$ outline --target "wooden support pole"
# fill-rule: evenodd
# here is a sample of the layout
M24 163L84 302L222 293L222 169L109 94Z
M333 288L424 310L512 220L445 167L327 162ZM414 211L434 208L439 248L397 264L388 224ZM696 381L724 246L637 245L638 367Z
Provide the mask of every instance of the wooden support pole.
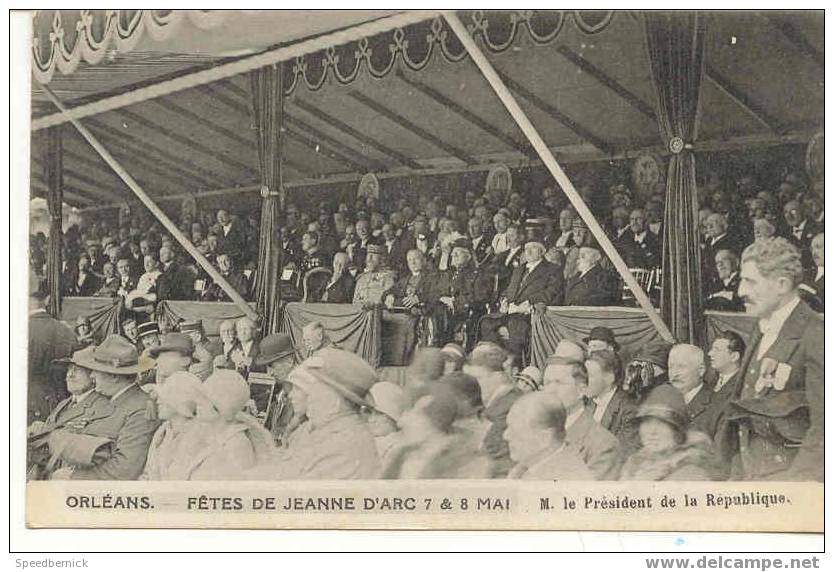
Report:
M115 172L180 244L198 263L244 313L249 318L257 321L258 315L243 298L193 244L183 234L177 227L146 193L132 177L86 127L81 124L79 120L69 115L68 119L89 144L97 151L102 158ZM43 89L50 99L62 113L66 113L66 108L50 89L42 85Z
M672 334L652 305L648 297L636 280L600 225L552 154L546 144L497 73L454 12L446 11L444 17L513 118L526 136L568 198L630 289L640 305L662 337L669 342L675 342Z

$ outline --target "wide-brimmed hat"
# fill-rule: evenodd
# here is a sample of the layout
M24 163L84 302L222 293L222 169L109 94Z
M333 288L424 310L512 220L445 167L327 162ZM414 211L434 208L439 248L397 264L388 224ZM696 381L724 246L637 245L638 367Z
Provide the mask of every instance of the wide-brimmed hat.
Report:
M117 334L109 334L99 346L91 346L74 354L71 360L72 363L91 370L123 375L135 374L152 369L155 365L155 360L144 355L140 356L135 346L123 337Z
M267 335L260 343L260 353L254 360L254 365L261 366L267 365L275 361L295 354L296 350L289 335L281 333Z
M176 352L186 356L191 356L194 351L194 342L188 335L178 332L171 332L164 335L160 345L152 347L148 350L149 355L155 359L161 352Z
M336 348L328 347L317 351L315 355L307 358L295 371L303 375L297 377L290 373L289 382L298 385L303 389L305 382L305 377L310 377L332 389L346 399L360 406L371 407L366 398L369 390L377 381L376 371L360 357L353 353Z
M638 420L648 418L655 418L667 422L680 431L686 431L689 424L689 415L687 406L683 396L676 388L669 384L662 384L652 389L641 406L639 407L634 419Z
M587 337L583 341L587 344L592 340L598 340L603 341L611 345L615 351L619 351L620 345L616 341L613 331L606 327L602 326L597 326L592 329Z
M378 382L373 385L369 391L375 409L380 412L386 415L395 421L398 421L406 409L408 409L408 400L402 388L394 383L388 382Z
M139 339L140 339L148 335L155 334L159 336L160 332L158 323L154 321L150 321L137 325L137 335Z

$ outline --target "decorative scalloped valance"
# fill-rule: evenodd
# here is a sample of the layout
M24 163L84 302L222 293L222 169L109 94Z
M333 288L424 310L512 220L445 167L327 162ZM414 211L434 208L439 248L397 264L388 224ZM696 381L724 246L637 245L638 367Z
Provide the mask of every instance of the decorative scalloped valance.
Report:
M82 62L94 65L99 63L109 54L131 52L146 35L153 41L162 42L174 36L186 23L200 30L209 30L223 23L226 18L224 11L175 10L81 10L77 11L35 11L33 18L33 75L38 82L45 84L50 81L56 69L65 74L73 73Z
M83 10L79 11L39 11L34 14L33 69L35 80L46 85L57 70L66 75L75 71L82 62L93 65L113 56L130 52L144 39L143 48L153 50L153 44L176 40L178 34L192 36L232 23L232 12L205 10ZM289 96L300 84L312 91L318 90L331 78L339 84L351 84L365 69L373 78L383 78L400 63L408 69L418 71L426 67L436 52L451 63L467 59L467 53L442 17L434 19L326 49L297 59L285 66L285 91ZM614 18L615 11L466 11L458 13L477 40L491 53L500 53L510 48L525 31L535 44L547 44L555 40L570 21L584 34L596 34L607 28ZM219 39L206 35L203 51L208 51Z
M427 66L437 51L449 62L460 62L469 56L442 16L434 19L339 46L334 46L316 53L297 58L293 65L285 66L285 83L287 96L302 84L311 91L316 91L326 84L329 76L342 85L352 83L364 69L373 77L379 79L390 73L400 61L409 70L419 71ZM525 30L534 43L544 45L554 41L570 20L585 34L595 34L601 32L611 24L616 12L612 11L471 11L458 13L476 40L493 53L501 53L510 48Z

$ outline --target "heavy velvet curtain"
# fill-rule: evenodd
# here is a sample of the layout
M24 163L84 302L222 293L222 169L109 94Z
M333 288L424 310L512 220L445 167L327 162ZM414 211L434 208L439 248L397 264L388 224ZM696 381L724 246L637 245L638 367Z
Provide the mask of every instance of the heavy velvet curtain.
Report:
M645 14L645 34L652 79L656 96L656 113L663 142L672 153L668 166L662 259L663 281L661 308L663 318L678 341L698 343L702 330L702 295L700 255L697 219L697 196L695 172L695 157L691 146L697 138L701 81L705 55L705 15L692 12L666 12Z
M357 305L347 304L307 303L292 302L287 304L284 310L282 331L288 334L296 348L304 348L302 330L309 322L320 322L324 327L330 340L339 347L357 354L374 367L378 367L381 363L382 328L381 323L381 313L378 308L366 310Z
M62 126L56 126L49 129L47 133L47 155L44 162L45 168L45 180L47 184L47 207L50 219L50 225L48 241L46 277L49 296L47 311L56 318L60 315L61 307L62 233L63 175Z
M258 262L256 273L256 299L258 311L262 317L261 332L267 335L278 331L280 324L280 277L282 253L279 232L279 215L283 205L282 168L281 164L283 137L281 130L283 122L283 72L281 63L258 69L250 73L252 119L255 127L262 186L261 190L262 200L260 226Z
M98 343L104 340L109 334L122 333L120 329L120 320L123 310L123 303L121 298L78 297L67 297L63 301L60 315L60 319L72 327L76 325L77 318L83 316L89 319L93 339Z

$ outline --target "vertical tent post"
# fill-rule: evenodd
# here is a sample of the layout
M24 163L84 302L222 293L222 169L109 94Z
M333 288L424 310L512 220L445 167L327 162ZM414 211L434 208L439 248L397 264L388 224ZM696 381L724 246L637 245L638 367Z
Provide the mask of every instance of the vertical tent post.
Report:
M181 245L198 263L250 319L257 321L258 315L243 298L205 257L185 236L170 219L145 192L141 187L98 140L95 136L84 127L76 118L68 118L79 132L104 160ZM66 113L66 108L48 87L41 85L41 87L62 113Z
M493 67L454 12L445 11L443 15L473 60L551 173L615 267L661 336L669 342L675 341L669 329L655 310L648 297L631 272L567 176L558 163L548 147Z
M284 209L286 192L282 182L283 135L282 130L284 121L283 102L284 98L283 77L283 64L279 63L250 71L251 101L251 112L256 131L262 195L259 235L258 261L256 273L256 305L263 318L261 328L264 335L277 332L280 326L281 291L280 280L282 257L282 240L279 227L280 210Z
M55 126L47 130L47 149L44 164L47 187L47 207L50 221L47 251L47 261L46 274L49 299L47 311L54 317L58 318L61 310L62 280L62 214L63 192L63 159L62 126Z

